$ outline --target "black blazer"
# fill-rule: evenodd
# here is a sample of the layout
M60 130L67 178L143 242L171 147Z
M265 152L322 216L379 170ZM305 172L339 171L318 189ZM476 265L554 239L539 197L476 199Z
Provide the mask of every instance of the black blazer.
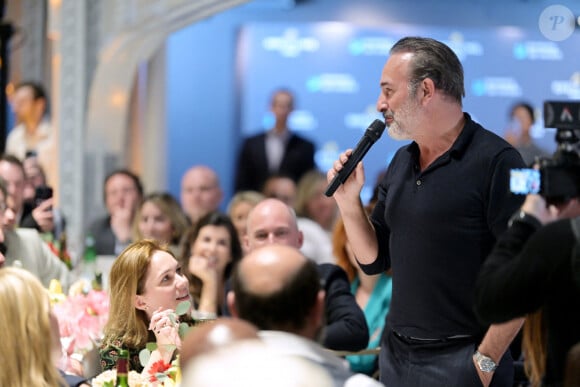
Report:
M273 173L291 177L294 181L298 181L301 176L306 172L315 168L314 156L315 150L314 144L310 141L295 134L291 134L286 146L284 154L278 171L269 172L265 145L266 133L262 133L250 137L244 140L239 155L236 166L235 191L246 190L252 190L261 191L263 185L267 178Z

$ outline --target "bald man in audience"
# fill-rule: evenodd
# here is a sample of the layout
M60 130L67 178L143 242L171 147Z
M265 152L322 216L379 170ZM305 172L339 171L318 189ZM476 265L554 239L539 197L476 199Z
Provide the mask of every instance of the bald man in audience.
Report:
M205 215L213 211L218 210L223 198L223 192L221 188L217 174L213 169L203 165L192 166L182 177L181 186L181 203L182 207L192 224L194 224Z
M365 349L368 343L369 335L368 329L364 315L350 291L350 285L344 270L333 264L324 263L315 265L324 283L324 289L326 293L324 310L326 323L322 337L322 342L325 347L333 350L356 351ZM279 200L270 198L264 200L256 205L248 215L247 224L247 233L244 240L246 251L252 251L262 246L273 244L281 244L300 249L303 242L303 236L297 225L296 216L293 209L286 204Z
M280 354L298 356L321 366L331 375L335 386L382 386L379 382L365 375L352 373L345 361L326 350L316 342L323 328L325 304L325 293L321 285L321 281L316 263L308 259L293 246L271 244L252 251L242 259L234 271L232 279L233 290L228 293L227 300L233 315L251 322L260 329L260 337L267 346Z

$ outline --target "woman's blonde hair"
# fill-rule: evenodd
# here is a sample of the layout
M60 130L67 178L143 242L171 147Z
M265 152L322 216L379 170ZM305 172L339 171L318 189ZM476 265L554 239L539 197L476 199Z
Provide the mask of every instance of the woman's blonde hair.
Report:
M266 198L263 194L257 191L249 190L239 191L233 196L228 204L227 209L227 213L231 219L233 210L239 203L248 203L254 206Z
M139 229L139 222L141 218L144 204L148 202L153 204L159 208L159 210L169 218L173 230L172 239L168 243L175 245L179 245L182 237L189 225L188 220L179 203L171 194L164 192L156 192L147 195L141 202L137 210L132 226L133 228L134 240L140 240L144 238Z
M0 372L0 386L7 387L26 387L30 386L41 387L52 387L64 385L64 381L60 375L52 355L54 347L55 332L51 329L50 314L50 303L47 291L34 275L23 269L12 267L0 268L0 325L2 329L0 335L0 351L3 355L2 372Z
M522 340L522 350L524 357L524 369L532 387L537 387L541 386L543 377L546 369L546 361L547 355L546 351L547 343L547 327L544 318L543 310L541 309L527 316L523 327Z
M144 239L131 244L121 253L112 266L109 276L109 295L110 301L109 318L104 330L103 347L116 346L119 341L127 348L144 348L150 338L148 330L149 318L143 310L138 310L135 306L136 296L144 291L144 286L152 257L155 252L162 251L174 256L172 252L164 245L152 240Z

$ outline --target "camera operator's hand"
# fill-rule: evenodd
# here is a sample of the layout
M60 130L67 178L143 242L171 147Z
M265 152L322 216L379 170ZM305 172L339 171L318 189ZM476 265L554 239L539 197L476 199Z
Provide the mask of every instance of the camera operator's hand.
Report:
M38 225L42 232L52 232L54 228L53 209L52 211L53 203L53 199L51 198L41 202L32 212L32 216L34 220Z

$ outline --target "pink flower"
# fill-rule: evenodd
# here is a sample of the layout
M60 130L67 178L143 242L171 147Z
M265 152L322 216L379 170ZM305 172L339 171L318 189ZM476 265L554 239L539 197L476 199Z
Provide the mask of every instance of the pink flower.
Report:
M74 352L83 354L92 349L95 342L102 338L104 326L108 318L109 305L108 296L104 291L91 290L88 294L71 295L63 301L59 302L54 305L54 311L59 321L61 338L65 339L64 341L70 343L65 349L69 355Z

